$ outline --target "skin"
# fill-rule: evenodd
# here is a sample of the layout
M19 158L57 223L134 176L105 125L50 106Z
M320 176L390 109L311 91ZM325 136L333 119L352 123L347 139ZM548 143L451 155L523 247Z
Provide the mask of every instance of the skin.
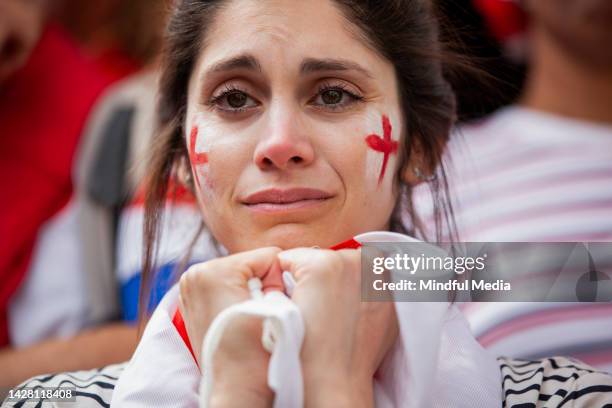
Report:
M353 29L330 1L305 2L298 5L285 1L269 1L264 4L252 1L233 1L215 19L190 80L186 129L199 121L198 150L202 139L209 145L207 179L215 191L209 195L201 193L207 189L205 178L201 178L197 188L203 215L212 233L231 252L239 252L257 247L272 246L287 248L316 245L326 247L362 232L385 228L396 199L393 182L398 155L391 155L384 181L379 185L377 181L383 155L368 148L364 140L371 132L382 135L381 115L386 114L394 124L394 139L399 139L402 127L397 86L393 66L352 33ZM334 197L313 210L283 214L256 214L241 202L248 194L274 186L279 188L310 187L327 191ZM309 59L341 60L368 70L367 74L358 69L314 71L307 74L300 74L300 66ZM318 90L325 85L344 88L364 98L354 102L346 93L342 97L343 107L323 107ZM237 113L228 112L227 97L212 106L210 100L229 88L243 90L248 97L245 111ZM262 70L243 68L213 72L221 61L250 54ZM378 165L365 167L366 156L374 154L378 159ZM331 231L329 225L343 226Z
M0 370L0 390L8 390L27 379L40 374L91 369L122 362L127 361L134 351L138 342L137 328L121 323L113 323L92 329L86 330L70 338L60 338L50 339L21 349L7 348L0 350L0 366L8 369Z
M560 0L532 0L525 2L530 21L530 31L529 35L531 51L527 82L521 103L529 108L582 120L607 124L612 124L612 112L609 108L609 102L612 98L612 22L612 2L605 0L586 0L582 1Z
M179 303L192 344L201 345L208 326L220 311L232 304L250 298L246 283L251 277L262 277L264 290L279 290L281 270L290 271L298 281L292 297L305 318L306 334L302 350L306 406L373 406L372 381L375 371L398 334L392 303L360 303L360 252L355 250L335 251L307 248L315 245L324 248L362 232L387 229L396 198L398 156L391 153L384 178L379 181L383 155L370 149L364 140L369 134L383 135L382 114L389 116L393 140L400 141L403 125L393 65L365 43L330 0L304 2L244 0L229 2L214 20L191 77L189 87L185 142L190 147L193 126L197 126L197 138L191 157L206 152L207 164L191 163L200 208L210 230L231 255L192 267L181 277ZM269 406L274 398L266 383L268 355L260 346L261 323L247 320L235 323L221 344L214 366L215 382L211 406ZM244 204L244 198L253 192L269 188L309 187L328 191L331 198L306 208L268 213L256 211ZM301 70L306 61L342 61L343 69L338 66ZM223 62L243 56L230 70ZM332 98L328 91L331 86L342 98ZM360 95L358 100L351 98L345 91ZM199 361L200 353L196 345L194 351Z

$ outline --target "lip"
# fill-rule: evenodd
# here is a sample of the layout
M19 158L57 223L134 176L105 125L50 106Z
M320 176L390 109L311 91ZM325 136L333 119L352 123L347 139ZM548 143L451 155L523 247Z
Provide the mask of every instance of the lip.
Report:
M281 189L273 188L256 192L245 197L242 201L243 204L254 210L269 212L287 211L294 210L303 209L319 205L333 197L333 195L323 190L308 188L301 188Z

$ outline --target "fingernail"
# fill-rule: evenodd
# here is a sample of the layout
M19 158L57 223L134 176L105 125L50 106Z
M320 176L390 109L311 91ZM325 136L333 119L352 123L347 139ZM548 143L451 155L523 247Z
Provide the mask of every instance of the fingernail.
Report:
M285 286L288 296L291 297L296 284L295 280L291 274L290 272L284 271L282 274L283 284L284 282Z

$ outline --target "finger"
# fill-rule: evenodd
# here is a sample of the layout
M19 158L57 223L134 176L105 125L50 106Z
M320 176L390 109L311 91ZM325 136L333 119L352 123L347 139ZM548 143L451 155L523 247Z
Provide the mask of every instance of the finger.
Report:
M276 260L276 256L281 250L275 247L266 247L231 255L192 265L183 275L205 273L214 275L215 279L225 280L237 277L246 284L247 281L252 278L266 279L268 273Z
M281 252L278 255L279 263L282 270L289 272L298 284L307 274L323 271L332 270L336 270L342 267L342 261L340 257L336 256L333 251L309 248L296 248Z
M282 275L282 270L279 262L276 257L271 267L265 275L261 278L263 291L266 293L270 291L285 291L285 286L283 282Z
M283 283L285 287L285 291L288 296L290 297L293 295L294 289L296 285L296 281L291 273L287 271L283 271L282 275Z
M344 249L335 251L335 253L339 254L341 256L346 260L350 262L354 262L356 260L360 260L362 251L362 250L361 246L360 248L350 249Z
M316 256L313 252L317 250L309 248L296 248L280 252L277 256L281 270L290 273L296 282L301 278L300 270L306 267L313 262Z
M245 285L248 280L254 278L259 278L262 282L263 289L274 288L278 290L282 290L281 270L278 264L277 255L282 249L275 247L266 247L235 254L224 258L219 261L223 264L219 269L226 274L238 274Z

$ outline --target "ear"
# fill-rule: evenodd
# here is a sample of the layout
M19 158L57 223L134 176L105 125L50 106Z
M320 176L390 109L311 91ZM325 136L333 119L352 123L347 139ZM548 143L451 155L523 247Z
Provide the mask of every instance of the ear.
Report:
M440 141L438 146L427 150L423 148L423 144L419 137L414 137L410 151L410 155L407 159L401 173L402 181L408 185L414 187L425 182L430 182L434 180L436 176L436 170L439 165L439 159L442 155L447 141Z
M415 137L410 149L410 155L406 160L401 172L401 177L403 182L412 187L415 187L425 181L429 175L422 167L425 162L424 152L420 141L418 137Z
M175 172L176 178L179 184L183 186L193 193L195 190L194 179L192 173L191 167L188 158L182 155L178 161L175 165Z
M415 173L413 167L408 164L407 164L402 171L401 175L402 177L402 181L408 185L412 187L415 187L423 182Z

